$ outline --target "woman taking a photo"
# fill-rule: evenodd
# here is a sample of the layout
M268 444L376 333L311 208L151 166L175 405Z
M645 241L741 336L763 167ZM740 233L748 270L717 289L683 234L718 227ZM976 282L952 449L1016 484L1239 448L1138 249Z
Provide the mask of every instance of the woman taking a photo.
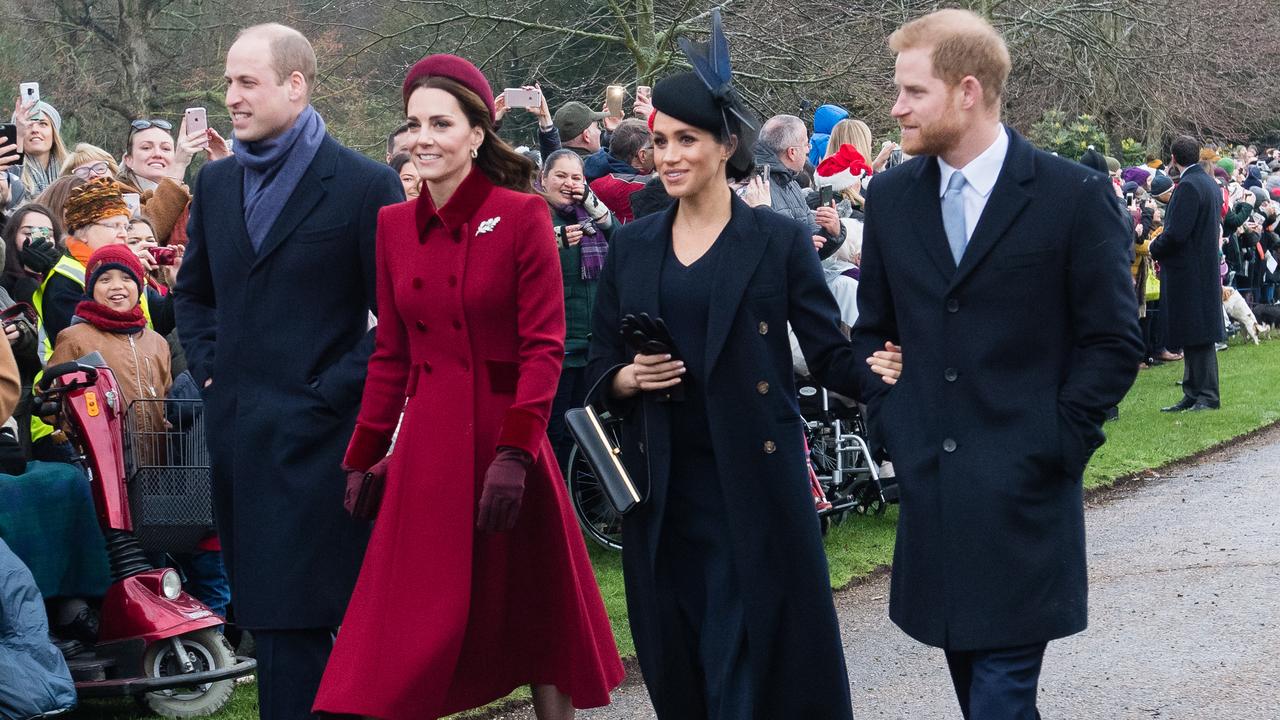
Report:
M730 87L728 68L708 83L692 72L666 78L653 89L653 142L657 173L675 204L666 211L622 226L602 271L594 312L589 378L600 379L596 399L623 420L622 457L632 477L647 485L648 497L623 522L624 569L631 626L641 669L659 719L690 718L851 718L850 694L819 525L808 483L802 420L796 402L787 324L791 322L814 376L837 392L857 396L854 368L862 362L838 328L838 314L810 236L800 224L765 207L751 208L732 193L728 183L752 173L750 114ZM665 320L674 353L646 356L625 344L619 330L624 316L642 314ZM675 386L683 386L683 400L667 399ZM712 33L720 33L718 14L713 15Z
M403 87L414 161L424 182L420 198L382 209L377 231L377 329L360 414L343 463L358 484L368 474L386 481L360 575L316 699L315 711L391 719L435 718L486 704L529 684L541 720L571 718L575 707L603 706L624 674L582 539L545 431L564 353L563 287L545 200L531 193L532 166L493 133L493 94L478 68L456 56L432 55L410 70ZM411 624L387 622L393 617L415 617ZM403 411L396 448L387 455Z
M606 257L610 241L618 224L614 216L592 192L586 182L582 157L571 149L560 149L547 156L539 181L550 208L563 277L566 323L564 363L547 430L560 468L566 468L574 442L564 421L564 413L584 402L588 388L585 382L592 307L596 292L597 280Z

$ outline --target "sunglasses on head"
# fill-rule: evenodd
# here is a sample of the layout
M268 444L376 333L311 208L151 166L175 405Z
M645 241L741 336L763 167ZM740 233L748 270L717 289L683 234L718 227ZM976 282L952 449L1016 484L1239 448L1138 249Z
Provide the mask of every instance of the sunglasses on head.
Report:
M162 119L139 119L131 122L132 133L139 132L153 127L168 131L172 130L173 126L170 122Z

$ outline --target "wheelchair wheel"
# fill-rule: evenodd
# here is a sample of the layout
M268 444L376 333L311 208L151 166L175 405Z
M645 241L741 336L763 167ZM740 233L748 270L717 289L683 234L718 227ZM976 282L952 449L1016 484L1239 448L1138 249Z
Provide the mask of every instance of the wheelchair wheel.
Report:
M567 475L570 496L575 514L581 526L588 537L605 548L617 551L622 550L622 517L614 511L592 469L575 444L570 455Z

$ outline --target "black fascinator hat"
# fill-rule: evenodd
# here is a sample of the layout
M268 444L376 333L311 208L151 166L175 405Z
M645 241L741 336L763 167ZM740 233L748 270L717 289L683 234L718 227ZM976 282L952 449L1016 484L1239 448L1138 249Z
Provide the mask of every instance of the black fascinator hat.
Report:
M688 124L713 133L723 141L732 136L737 136L737 147L728 162L728 177L737 180L746 178L754 168L752 148L755 141L758 122L732 85L732 71L719 8L711 11L711 33L707 42L699 43L681 37L680 46L694 70L665 78L654 87L652 100L654 109Z

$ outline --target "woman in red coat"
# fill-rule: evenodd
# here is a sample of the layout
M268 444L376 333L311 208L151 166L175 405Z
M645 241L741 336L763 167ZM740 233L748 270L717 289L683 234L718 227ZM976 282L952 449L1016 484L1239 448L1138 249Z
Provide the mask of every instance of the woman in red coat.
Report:
M483 705L529 683L539 718L571 718L575 707L603 706L624 674L608 620L545 430L564 355L565 321L561 272L546 202L529 193L533 167L494 134L492 92L480 71L462 58L438 54L419 61L403 83L409 127L417 134L411 153L426 186L418 199L384 208L377 219L377 290L379 322L358 422L344 461L349 472L386 472L385 493L360 574L316 701L315 711L382 718L434 718ZM387 455L403 410L395 451Z

